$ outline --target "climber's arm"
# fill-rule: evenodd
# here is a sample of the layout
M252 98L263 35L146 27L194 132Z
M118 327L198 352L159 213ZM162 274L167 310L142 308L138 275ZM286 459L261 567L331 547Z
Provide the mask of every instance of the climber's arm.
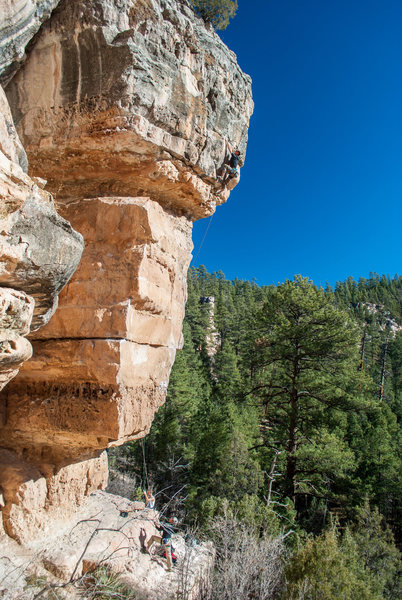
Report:
M225 140L226 142L226 146L230 154L232 154L233 150L233 148L230 143L226 140Z

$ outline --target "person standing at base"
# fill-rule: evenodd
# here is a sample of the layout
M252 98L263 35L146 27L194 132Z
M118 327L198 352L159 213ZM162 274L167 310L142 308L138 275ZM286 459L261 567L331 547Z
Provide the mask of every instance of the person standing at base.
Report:
M154 498L152 489L149 488L143 492L145 497L145 508L150 509L154 509L155 507L155 496Z
M169 570L171 570L172 564L176 562L177 558L174 554L174 549L171 545L171 538L178 523L178 519L175 517L171 517L167 523L159 523L155 522L155 526L161 533L161 535L152 535L147 542L145 547L148 554L150 554L151 548L154 543L160 544L164 549L164 554L167 561L167 565Z

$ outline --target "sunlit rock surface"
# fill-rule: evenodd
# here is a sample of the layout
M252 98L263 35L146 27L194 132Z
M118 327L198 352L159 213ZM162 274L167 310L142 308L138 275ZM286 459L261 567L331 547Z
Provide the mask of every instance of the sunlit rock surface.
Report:
M235 56L212 30L196 17L186 3L173 0L95 0L90 3L84 1L62 2L39 33L24 65L6 89L22 141L28 154L32 171L48 180L48 189L61 198L100 196L148 196L178 213L197 218L208 215L228 196L227 192L216 195L216 169L222 165L225 152L225 138L245 152L249 119L253 108L249 79L238 67Z
M56 308L58 294L71 276L79 262L83 247L83 237L73 230L70 224L57 214L51 196L42 190L40 181L31 179L25 172L27 165L25 152L18 137L4 92L0 87L0 389L18 373L18 369L23 362L30 358L32 351L31 345L25 337L31 330L36 329L48 321ZM4 416L4 403L0 403L1 427Z
M85 236L86 246L80 266L60 297L60 306L52 321L33 336L34 355L16 381L4 391L8 409L7 419L0 433L1 444L22 448L29 446L31 455L38 458L46 456L52 462L87 457L94 451L144 435L148 431L156 409L163 403L176 348L181 346L181 324L183 319L186 290L186 275L191 255L191 225L187 218L171 216L157 203L145 198L101 198L74 202L64 208L69 220Z
M147 434L155 412L164 400L176 349L182 347L181 330L186 294L186 275L191 256L191 221L210 215L230 194L216 182L216 174L225 159L227 139L245 153L249 118L253 109L249 77L242 73L233 54L210 28L197 18L185 0L63 0L28 45L26 58L5 88L13 115L0 120L0 130L7 130L9 137L0 143L0 190L3 222L0 243L3 254L3 275L0 285L27 294L27 304L34 306L30 337L34 353L0 396L0 443L5 453L3 463L16 466L0 471L0 486L3 491L3 526L7 534L24 543L34 539L47 512L54 523L63 518L93 490L106 484L107 466L101 450ZM18 42L7 60L14 70L25 49ZM86 245L79 267L60 295L58 309L52 318L60 289L76 269L82 249L82 235ZM53 192L60 218L48 192ZM81 475L87 485L76 484Z
M48 463L42 463L39 467L15 453L5 449L0 449L0 483L3 494L3 506L2 511L4 532L22 544L54 533L54 525L56 521L59 528L69 524L71 516L82 501L82 497L106 486L105 473L107 469L107 460L105 451L99 457L79 463L56 467Z
M49 582L64 583L65 588L57 591L58 595L69 600L81 598L80 592L90 581L90 572L100 563L103 568L119 576L136 597L151 600L174 600L179 597L195 600L200 597L200 592L206 589L214 559L214 551L210 543L188 545L181 534L174 535L172 541L178 561L170 571L163 555L163 548L156 542L151 549L151 554L145 553L144 548L151 536L160 534L155 525L162 516L155 510L144 509L144 503L130 501L118 495L95 491L73 515L61 522L58 528L48 527L46 534L42 531L35 542L19 546L9 538L3 542L0 560L0 595L8 600L33 600ZM11 556L13 568L9 568ZM66 585L71 580L76 584Z

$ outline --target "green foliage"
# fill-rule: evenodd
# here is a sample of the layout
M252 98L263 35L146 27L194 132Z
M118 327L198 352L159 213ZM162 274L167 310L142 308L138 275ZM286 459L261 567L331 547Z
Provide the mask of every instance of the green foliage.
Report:
M237 358L233 346L230 341L226 341L217 353L215 358L213 370L216 380L215 390L217 395L223 398L228 397L233 398L239 394L242 385L241 376L237 363Z
M365 574L367 586L372 590L376 597L397 600L402 597L402 581L400 576L402 572L402 563L399 551L395 546L393 536L389 528L385 525L383 517L379 513L377 508L371 511L368 499L358 510L356 523L348 529L343 537L342 544L345 553L349 555L353 554L361 572Z
M298 483L298 494L310 493L313 488L320 496L324 497L327 492L328 483L336 478L344 476L348 473L352 472L354 466L355 458L354 454L348 446L346 442L339 438L336 433L330 433L324 429L317 431L316 436L307 443L301 443L295 454L297 462L297 472L304 475L305 479L301 479Z
M238 6L237 0L190 0L197 14L203 18L205 22L210 23L214 26L215 29L221 30L225 30L231 18L235 17Z
M380 597L373 593L367 585L363 572L359 571L354 562L355 557L346 555L336 532L332 529L313 539L309 539L305 545L295 553L287 565L285 571L287 583L286 590L282 596L283 600L357 600L376 600Z
M204 433L196 449L196 455L191 469L192 484L192 494L194 506L198 506L207 498L211 496L225 500L239 502L245 496L258 493L262 482L262 473L257 460L249 453L252 437L252 424L247 422L247 413L245 416L231 401L220 408L212 411L205 425Z
M141 487L138 487L133 490L132 497L131 496L132 501L144 501L144 496L143 491Z
M386 403L382 404L374 414L360 414L349 415L347 437L355 455L355 463L354 476L347 481L347 494L350 501L358 504L365 495L382 510L381 511L390 523L396 525L400 519L401 511L402 484L400 475L402 471L401 457L399 450L401 443L401 430L397 420L397 417Z
M384 517L400 541L402 506L401 466L402 334L393 335L402 321L402 277L388 278L372 274L369 278L338 283L334 291L321 289L301 277L278 286L259 287L252 282L236 280L229 282L221 272L210 274L203 266L189 269L183 350L179 351L171 374L166 404L157 413L150 433L144 440L113 451L118 464L124 463L134 479L133 488L153 483L157 508L174 509L184 521L197 521L206 531L216 517L225 513L268 533L296 531L285 540L288 547L304 537L303 528L310 533L321 534L329 524L331 513L336 513L344 526L356 520L365 495ZM342 552L351 553L343 568L350 589L356 589L362 579L360 554L353 555L353 542L346 548L346 533L342 540ZM331 548L338 553L340 540L337 536ZM351 525L347 530L351 540L355 533Z
M264 305L259 315L252 361L254 376L251 382L251 398L257 398L261 402L268 427L264 442L269 446L275 446L283 451L283 490L285 495L294 498L298 495L306 493L326 498L335 479L349 469L353 463L353 454L342 439L342 431L335 431L342 422L342 411L355 411L369 406L358 390L360 384L357 373L359 332L348 313L334 307L331 296L302 277L296 277L294 281L288 281L272 290L269 299Z
M136 594L120 581L118 576L112 573L105 568L100 567L82 578L80 588L82 596L81 597L85 600L141 600Z
M385 598L396 600L401 597L400 580L401 560L389 529L382 526L382 519L377 510L371 511L368 502L359 510L356 524L341 536L334 527L317 537L311 538L293 555L286 568L287 587L283 595L283 600L295 600L301 598L308 600L354 600L358 598L365 600L379 600Z
M356 311L367 316L373 315L372 308L366 304L374 305L377 314L385 316L387 312L400 323L402 319L402 306L401 302L402 292L402 276L397 275L392 279L384 275L380 276L375 273L371 273L369 279L360 278L357 283L351 276L344 282L337 282L335 289L335 297L337 302L341 303L345 306L350 306Z
M391 340L389 346L390 366L390 373L392 385L392 395L389 403L394 412L401 421L402 417L402 332L399 332L395 338Z
M223 497L210 495L202 501L198 515L200 524L209 535L211 524L216 523L216 520L224 516L242 523L246 523L250 531L252 530L257 535L264 531L271 535L279 535L283 529L283 523L278 515L273 511L272 507L268 506L256 495L245 495L238 501L230 501ZM290 509L289 517L294 516Z

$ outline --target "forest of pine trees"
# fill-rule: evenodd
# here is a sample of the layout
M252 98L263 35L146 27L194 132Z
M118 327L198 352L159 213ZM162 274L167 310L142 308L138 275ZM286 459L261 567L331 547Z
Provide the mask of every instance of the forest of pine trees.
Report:
M265 597L248 591L249 598L320 599L401 598L399 552L402 540L401 469L400 459L402 386L402 277L389 278L372 273L368 279L348 279L324 290L301 276L277 286L260 286L248 281L228 281L221 272L210 274L203 266L189 270L183 350L179 351L171 375L166 404L157 413L150 434L142 441L131 443L113 452L110 459L130 472L139 487L153 484L159 506L165 505L190 527L198 526L199 535L212 536L218 516L247 527L256 540L283 539L283 576ZM216 597L227 598L222 589Z

